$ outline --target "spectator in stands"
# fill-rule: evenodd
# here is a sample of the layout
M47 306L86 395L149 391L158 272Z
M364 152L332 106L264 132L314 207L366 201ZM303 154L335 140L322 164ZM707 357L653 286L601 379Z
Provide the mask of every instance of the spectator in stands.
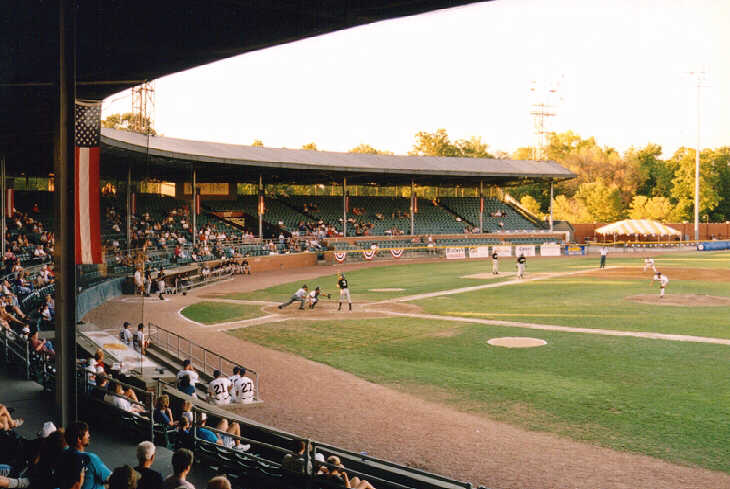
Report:
M135 294L139 293L140 295L144 295L144 283L143 276L141 268L138 267L134 274Z
M343 487L357 489L376 489L368 481L362 480L357 477L349 478L347 473L344 471L344 467L341 463L339 457L332 455L327 458L327 463L331 465L328 471L328 479Z
M293 472L300 473L310 473L312 468L311 461L307 463L306 458L307 443L303 440L299 439L294 441L293 445L293 454L288 453L284 455L282 462L282 467Z
M180 415L188 420L191 426L192 426L194 415L192 411L192 402L188 400L184 400L182 406L181 413Z
M125 392L120 383L114 380L109 387L110 393L108 397L110 404L126 412L135 413L141 413L145 411L144 407L137 403L138 402L135 398L133 401L125 396Z
M171 475L163 482L162 489L195 489L194 485L187 481L186 478L190 471L194 460L193 453L189 450L184 448L180 448L173 453L172 460L173 474Z
M170 407L170 400L168 395L164 395L157 397L156 406L153 412L153 418L154 422L167 426L172 427L177 425L177 421L174 420Z
M85 422L74 422L65 430L65 439L69 447L59 458L56 468L56 472L59 489L69 489L73 487L83 478L79 489L104 489L104 485L111 474L111 471L96 454L86 451L90 441L90 434L88 426Z
M110 489L137 489L140 476L140 474L128 465L115 468L109 478L108 487Z
M95 380L96 385L91 392L92 397L98 400L104 401L106 396L109 394L109 381L107 376L104 372L96 375Z
M155 445L149 441L142 441L137 445L136 452L136 457L139 465L134 468L141 476L137 485L137 489L160 489L164 481L160 472L150 469L155 459L156 449Z
M212 478L208 481L206 489L231 489L231 484L225 475L220 475Z
M55 357L55 353L53 345L50 341L39 337L39 333L37 329L33 329L30 333L30 347L33 351Z
M10 410L4 405L0 403L0 431L8 431L20 426L24 423L23 418L19 418L13 419L11 415Z
M63 429L58 430L53 423L48 422L44 424L41 436L45 435L42 440L38 455L29 469L28 474L31 484L34 489L53 489L59 486L56 478L55 471L58 461L65 451L67 447Z

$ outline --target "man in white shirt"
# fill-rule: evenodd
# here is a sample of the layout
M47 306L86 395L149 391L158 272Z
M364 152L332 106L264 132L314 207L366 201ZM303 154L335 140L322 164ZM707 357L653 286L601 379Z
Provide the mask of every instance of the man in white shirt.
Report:
M663 274L659 272L656 272L654 276L653 281L657 281L659 282L660 290L660 299L664 297L665 293L665 288L669 281L668 277Z
M277 308L281 309L288 306L295 301L299 301L300 305L299 309L302 310L304 309L304 305L308 295L308 286L305 284L292 295L289 301L285 303L280 304Z
M223 375L219 370L215 370L213 374L213 379L208 386L208 397L210 402L216 405L225 405L230 404L231 400L230 391L232 387L229 379Z
M233 387L235 394L236 402L245 403L251 403L254 399L254 383L252 379L245 376L246 372L246 368L240 367L239 370L240 375L239 375L237 380Z
M121 330L120 331L120 341L121 341L128 346L132 346L133 340L133 334L131 330L129 330L130 322L124 322Z

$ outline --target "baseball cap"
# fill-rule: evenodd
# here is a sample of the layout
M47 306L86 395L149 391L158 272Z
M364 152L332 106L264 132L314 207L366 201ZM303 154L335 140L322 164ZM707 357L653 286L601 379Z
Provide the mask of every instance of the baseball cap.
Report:
M221 376L221 371L216 369L213 373L213 377L216 378L220 376Z
M233 369L233 374L241 373L240 372L240 367L238 366L234 366Z

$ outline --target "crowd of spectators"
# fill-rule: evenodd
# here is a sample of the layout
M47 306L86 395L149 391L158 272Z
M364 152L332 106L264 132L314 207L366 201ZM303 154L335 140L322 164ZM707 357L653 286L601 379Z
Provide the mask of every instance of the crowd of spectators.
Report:
M9 420L9 426L0 426L0 488L71 489L196 489L187 479L193 467L194 453L186 448L177 448L172 455L169 474L166 478L158 471L152 468L156 454L156 447L151 441L142 441L135 448L136 465L132 467L134 462L111 469L100 456L89 450L92 438L89 425L82 421L71 422L66 428L58 428L50 421L43 424L36 439L24 439L14 432L15 428L23 424L21 419L12 419L7 407L0 404L0 420ZM208 481L205 489L231 489L230 481L224 476L218 475Z

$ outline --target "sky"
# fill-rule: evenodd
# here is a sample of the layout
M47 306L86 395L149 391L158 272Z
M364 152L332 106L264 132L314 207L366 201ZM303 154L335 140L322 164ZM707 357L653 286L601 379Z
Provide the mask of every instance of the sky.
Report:
M730 29L730 0L499 0L372 24L242 55L155 80L154 126L158 133L175 138L247 144L259 139L268 147L298 148L313 141L321 151L346 151L362 143L403 155L413 148L416 132L445 128L452 140L477 136L493 151L513 152L518 147L535 145L532 104L543 102L551 106L545 130L560 132L570 130L622 151L652 142L661 145L667 158L679 147L697 145L697 81L692 72L704 71L699 100L701 145L706 148L730 145ZM131 110L131 99L123 93L108 98L104 105L104 115Z

